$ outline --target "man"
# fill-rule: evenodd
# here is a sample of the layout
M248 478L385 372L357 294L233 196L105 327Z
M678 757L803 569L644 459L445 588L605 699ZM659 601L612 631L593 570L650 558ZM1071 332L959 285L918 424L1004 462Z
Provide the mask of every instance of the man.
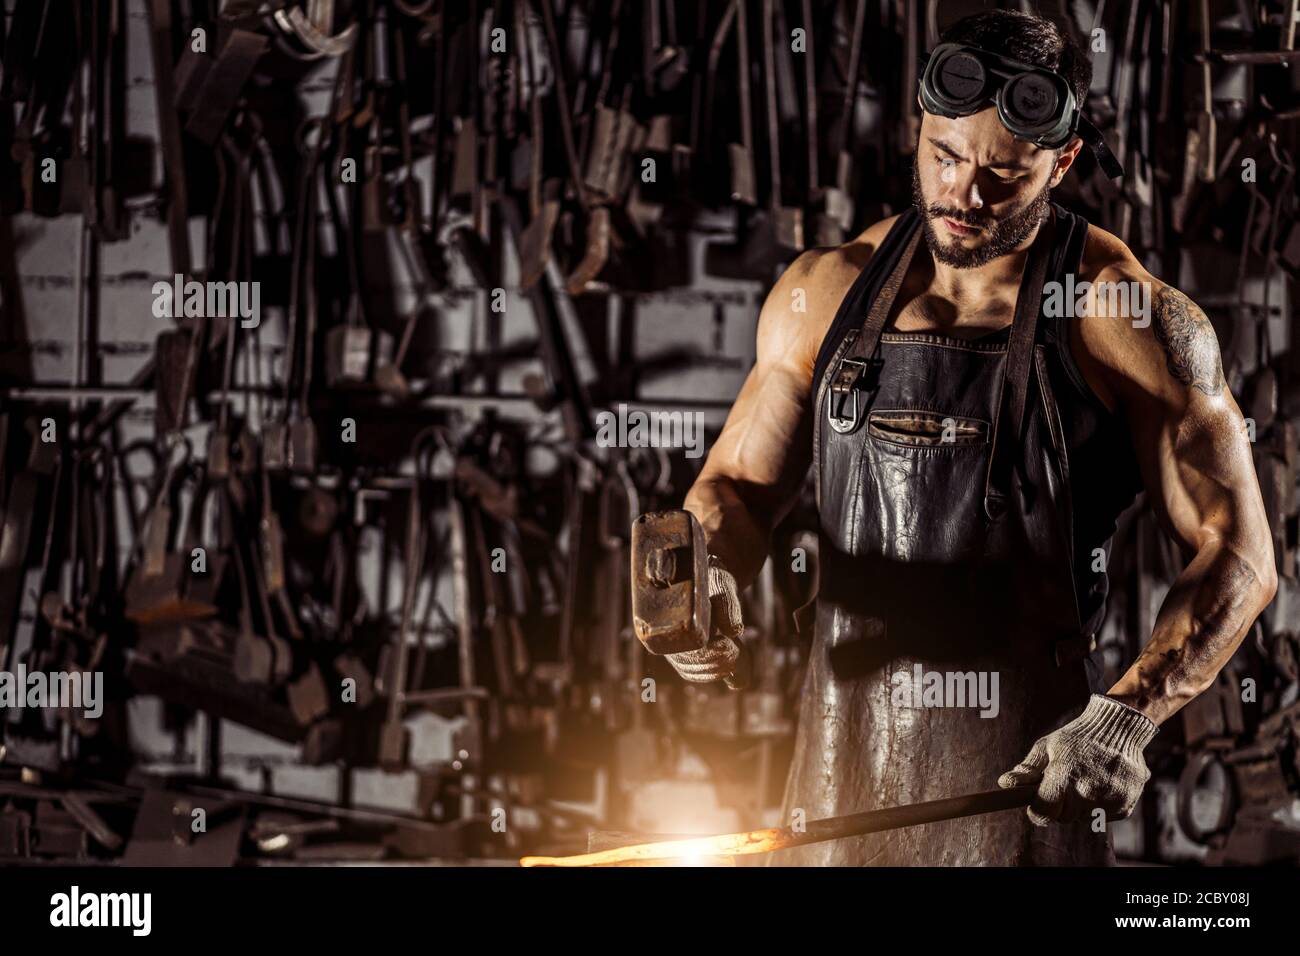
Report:
M706 649L669 658L687 681L716 680L736 667L740 626L738 594L761 569L772 529L788 510L812 464L820 516L820 576L814 631L784 812L810 819L1012 785L1037 786L1028 813L998 813L784 851L775 862L812 865L1097 864L1114 861L1103 821L1130 815L1149 775L1142 752L1160 726L1209 685L1276 591L1274 560L1243 418L1224 381L1216 336L1204 313L1182 293L1146 272L1122 242L1048 200L1085 144L1103 149L1079 113L1092 73L1085 55L1047 19L998 10L959 21L942 39L962 56L924 82L912 210L877 224L846 245L802 254L770 291L757 326L757 359L685 505L703 524L711 556L711 593L722 624ZM1104 556L1118 516L1141 488L1188 561L1161 608L1148 645L1114 686L1097 689L1088 657L1105 610ZM1031 67L1053 74L1027 90L1015 78ZM951 106L976 87L979 108Z

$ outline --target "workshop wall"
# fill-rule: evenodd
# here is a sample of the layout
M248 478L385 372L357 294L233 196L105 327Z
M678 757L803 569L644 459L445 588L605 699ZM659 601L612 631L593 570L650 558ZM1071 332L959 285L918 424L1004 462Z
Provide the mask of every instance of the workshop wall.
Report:
M632 639L627 606L627 527L638 512L678 504L701 460L682 449L607 448L592 439L592 413L626 408L698 414L711 441L753 361L756 314L771 280L799 249L855 232L905 204L916 118L912 61L945 26L980 3L862 2L861 57L852 56L855 2L342 3L318 36L297 3L106 0L39 26L40 2L5 0L5 213L0 218L0 337L6 521L22 501L35 517L0 638L0 658L105 671L113 704L99 727L58 714L0 714L1 770L125 782L155 811L161 777L196 795L233 789L360 810L330 837L289 841L296 858L508 856L580 845L586 828L686 833L776 821L805 650L789 615L812 591L816 565L810 495L778 530L769 565L746 599L746 625L764 664L752 692L684 686ZM1275 1L1257 23L1228 3L1209 3L1204 37L1197 3L1042 4L1093 44L1093 113L1131 175L1117 188L1086 162L1057 198L1125 239L1148 267L1192 296L1215 321L1234 393L1258 428L1257 455L1284 579L1277 600L1222 679L1153 750L1154 778L1139 815L1115 829L1120 855L1157 862L1296 860L1300 822L1277 815L1296 796L1299 770L1276 756L1296 734L1295 506L1294 283L1300 263L1293 156L1300 101L1295 45ZM1141 504L1124 520L1111 551L1112 603L1095 660L1114 675L1137 653L1178 565L1172 547ZM259 324L156 315L156 287L185 279L260 281ZM186 559L196 541L226 572L209 608L191 570L168 599L151 598L140 582L150 559ZM315 461L266 465L272 432L310 419L318 434ZM804 65L785 40L813 11L815 169L810 169ZM361 373L330 387L330 332L359 332ZM550 254L521 265L519 231L557 204ZM600 209L612 209L613 251L592 280L581 277ZM735 29L748 18L753 126L743 130ZM727 146L749 141L757 194L746 198ZM82 199L69 189L80 124L91 171ZM562 91L546 32L550 6L566 49ZM85 103L49 84L81 63ZM313 820L312 808L265 803L248 813ZM238 839L198 841L218 861L240 854ZM219 433L233 457L225 478L208 457ZM58 437L53 461L32 453L49 421ZM800 210L802 237L783 234L779 205ZM227 389L221 384L226 336L238 343ZM581 149L582 186L569 168L568 137ZM178 130L184 163L168 150L165 119ZM298 261L305 234L318 237L315 263ZM854 199L837 223L831 186ZM764 14L776 38L769 88ZM559 102L574 103L575 131L560 121ZM323 142L320 182L310 175L315 143ZM184 179L188 209L178 220L175 186ZM653 676L656 707L645 707L643 676ZM797 547L812 553L805 572L791 566ZM538 130L545 158L530 181ZM192 262L178 266L178 229Z

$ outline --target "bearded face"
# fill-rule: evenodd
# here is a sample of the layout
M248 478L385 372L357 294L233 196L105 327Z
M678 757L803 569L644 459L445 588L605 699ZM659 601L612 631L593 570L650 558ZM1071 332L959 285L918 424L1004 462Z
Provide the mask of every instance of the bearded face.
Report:
M913 203L922 217L926 241L934 260L960 270L979 267L1019 248L1047 214L1053 176L1058 164L1057 154L1017 140L998 121L993 109L965 117L949 118L925 114L913 166Z

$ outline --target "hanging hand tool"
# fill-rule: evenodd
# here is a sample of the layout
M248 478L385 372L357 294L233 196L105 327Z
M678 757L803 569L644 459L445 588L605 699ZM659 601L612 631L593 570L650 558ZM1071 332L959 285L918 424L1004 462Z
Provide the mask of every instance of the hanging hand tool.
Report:
M804 248L804 209L800 206L787 206L784 201L780 146L781 128L777 85L778 69L773 32L776 28L774 0L764 0L761 30L764 63L765 107L769 161L768 166L769 187L766 208L746 217L744 209L738 209L737 214L742 224L742 238L738 244L710 243L705 248L705 269L709 274L727 278L772 280L774 270ZM737 0L737 20L742 60L749 60L745 51L747 41L746 0ZM747 97L747 78L742 76L742 138L750 142L750 119L745 104ZM745 201L735 194L735 186L745 184L734 175L738 167L733 161L733 200ZM742 158L749 148L740 152L732 151L733 160Z
M555 22L552 0L538 0L541 12L542 25L555 88L556 110L558 114L563 147L571 182L579 204L587 220L588 245L598 253L603 247L607 258L608 216L606 211L602 222L593 207L594 203L584 183L572 121L572 106L566 82L566 65ZM593 275L604 265L603 260L595 264ZM586 278L584 273L578 277L585 289Z
M484 70L480 31L482 23L478 0L469 0L468 20L464 28L464 45L469 54L463 68L464 95L468 103L468 112L461 118L454 151L450 192L451 196L468 196L470 201L468 228L459 230L456 243L462 246L468 257L477 258L488 231L488 208L484 188L485 179L483 137L485 120L482 81Z
M170 0L149 0L147 9L150 34L150 47L156 108L166 181L168 238L172 268L176 274L188 275L191 270L191 254L188 224L188 202L182 137L175 100L174 79L172 10Z
M362 213L358 222L357 202L348 202L346 217L332 184L326 181L325 192L335 235L339 237L339 253L345 260L349 288L344 322L326 333L325 352L325 377L328 388L355 387L387 381L404 388L392 366L393 338L388 332L372 327L366 318L365 297L359 259L359 246L370 233L387 233L390 225L371 218L377 208L388 208L372 193L371 184L384 189L378 149L368 146L366 153L368 163L374 162L374 168L369 170L361 199ZM408 205L408 211L413 211L414 205Z
M754 207L757 203L756 173L754 162L753 121L750 79L748 22L746 11L747 0L735 0L738 61L738 77L741 132L741 144L729 144L729 155L731 175L731 198L736 202Z
M717 74L722 53L737 16L737 0L731 0L718 23L709 46L705 69L698 81L699 93L696 98L699 105L693 111L693 126L691 140L691 153L695 158L712 156L713 137L715 133L713 111L717 93Z
M919 17L919 4L908 2L895 5L895 8L904 19L902 26L902 74L899 89L900 93L897 150L903 156L910 156L915 151L921 124L921 112L916 93L918 86L918 65L923 54ZM937 6L937 0L926 0L927 7ZM851 84L856 85L857 77L856 72L849 77Z
M853 163L852 143L854 113L856 108L858 79L865 18L866 0L856 0L852 31L849 62L842 104L836 126L835 147L837 151L834 184L825 190L823 201L815 222L815 243L820 246L834 246L844 242L848 230L852 227L854 216L854 203L849 194Z
M204 533L206 506L215 491L219 498L220 488L202 477L195 482L187 520L183 522L172 519L170 504L155 508L151 517L144 558L131 577L125 592L126 618L142 625L175 624L216 616L228 557L222 543L210 541ZM176 525L174 547L165 537L159 542L169 520ZM203 551L202 571L194 571L194 549L201 546ZM180 496L175 492L164 488L164 494Z
M611 28L603 54L604 63L596 99L595 115L591 130L591 143L581 181L582 190L579 194L586 211L586 238L583 256L567 277L566 289L571 296L602 288L608 284L597 280L609 264L616 242L612 207L621 201L629 184L629 154L643 138L643 132L630 111L631 83L624 83L616 106L611 103L611 90L619 48L623 7L622 0L614 0Z
M789 43L777 41L789 35L782 5L778 5L775 0L764 0L764 49L770 166L772 171L770 207L776 243L786 250L802 251L804 244L804 204L786 206L784 194L785 180L782 174L780 144L782 133L782 116L792 112L797 113L794 74ZM782 104L789 104L788 109L782 110Z
M626 189L628 174L628 156L638 125L629 108L630 84L624 84L616 106L610 102L615 70L620 50L622 0L614 0L613 23L604 54L600 85L597 93L590 148L584 174L584 184L599 202L609 203L619 201Z
M340 56L351 50L355 43L358 26L353 23L332 35L334 0L309 0L307 12L297 5L277 10L272 14L272 21L286 39L290 38L301 46L301 50L291 50L291 55L298 59L309 60Z
M49 499L50 478L56 473L59 463L59 446L54 442L45 442L40 439L37 419L30 419L27 424L33 438L26 467L15 476L6 499L0 535L0 671L7 668L9 650L13 645L18 627L24 584L28 571L33 527L38 527L53 514L53 504Z
M210 147L216 144L230 116L235 110L244 88L262 55L271 45L265 36L248 30L232 29L215 60L207 55L187 50L177 71L178 76L177 107L189 113L185 126L185 131ZM183 75L185 82L183 87L179 81ZM183 74L182 67L188 68Z
M531 288L541 277L551 258L552 236L559 216L560 206L559 182L545 179L544 99L541 84L542 66L540 52L533 44L533 32L528 27L521 8L517 12L517 33L525 38L522 42L524 65L531 94L529 98L531 115L529 179L529 221L520 237L520 275L519 284L522 289Z
M1217 128L1214 107L1213 75L1210 59L1212 44L1212 30L1209 8L1209 0L1199 0L1200 29L1202 42L1201 53L1201 85L1202 107L1197 120L1197 132L1200 149L1197 164L1197 175L1201 182L1213 182L1215 177L1217 153Z
M94 218L89 163L84 147L84 141L91 111L87 107L80 64L89 46L82 5L76 4L73 8L75 65L71 79L72 89L71 128L71 155L63 164L59 200L59 213L64 214L79 214L85 216L87 224L93 227ZM97 64L91 63L91 69L96 68Z
M263 467L268 470L290 469L307 474L315 473L318 457L318 439L315 424L309 414L318 309L318 289L316 279L319 233L318 191L323 170L322 157L330 131L327 117L306 120L299 128L297 140L298 151L305 161L299 191L293 261L291 265L289 300L287 315L289 333L285 348L283 403L287 421L266 422L263 429Z
M124 83L114 80L125 75L126 46L124 16L120 0L107 0L94 6L90 18L89 78L87 134L89 189L91 193L86 206L89 223L102 242L120 241L128 237L129 227L122 204L121 178L124 171L123 155L126 141L126 112Z
M816 54L812 0L801 0L802 25L805 32L805 49L802 57L804 83L806 158L806 178L808 186L807 199L810 205L820 204L822 197L820 182L820 164ZM814 214L819 228L824 215L824 209L817 208Z

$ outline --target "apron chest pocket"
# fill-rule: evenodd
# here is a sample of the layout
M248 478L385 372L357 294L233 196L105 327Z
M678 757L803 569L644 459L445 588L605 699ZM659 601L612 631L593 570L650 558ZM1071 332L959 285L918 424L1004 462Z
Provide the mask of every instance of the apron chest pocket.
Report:
M988 443L989 423L983 420L916 410L874 410L868 416L868 432L873 438L906 446L935 446L984 444Z

